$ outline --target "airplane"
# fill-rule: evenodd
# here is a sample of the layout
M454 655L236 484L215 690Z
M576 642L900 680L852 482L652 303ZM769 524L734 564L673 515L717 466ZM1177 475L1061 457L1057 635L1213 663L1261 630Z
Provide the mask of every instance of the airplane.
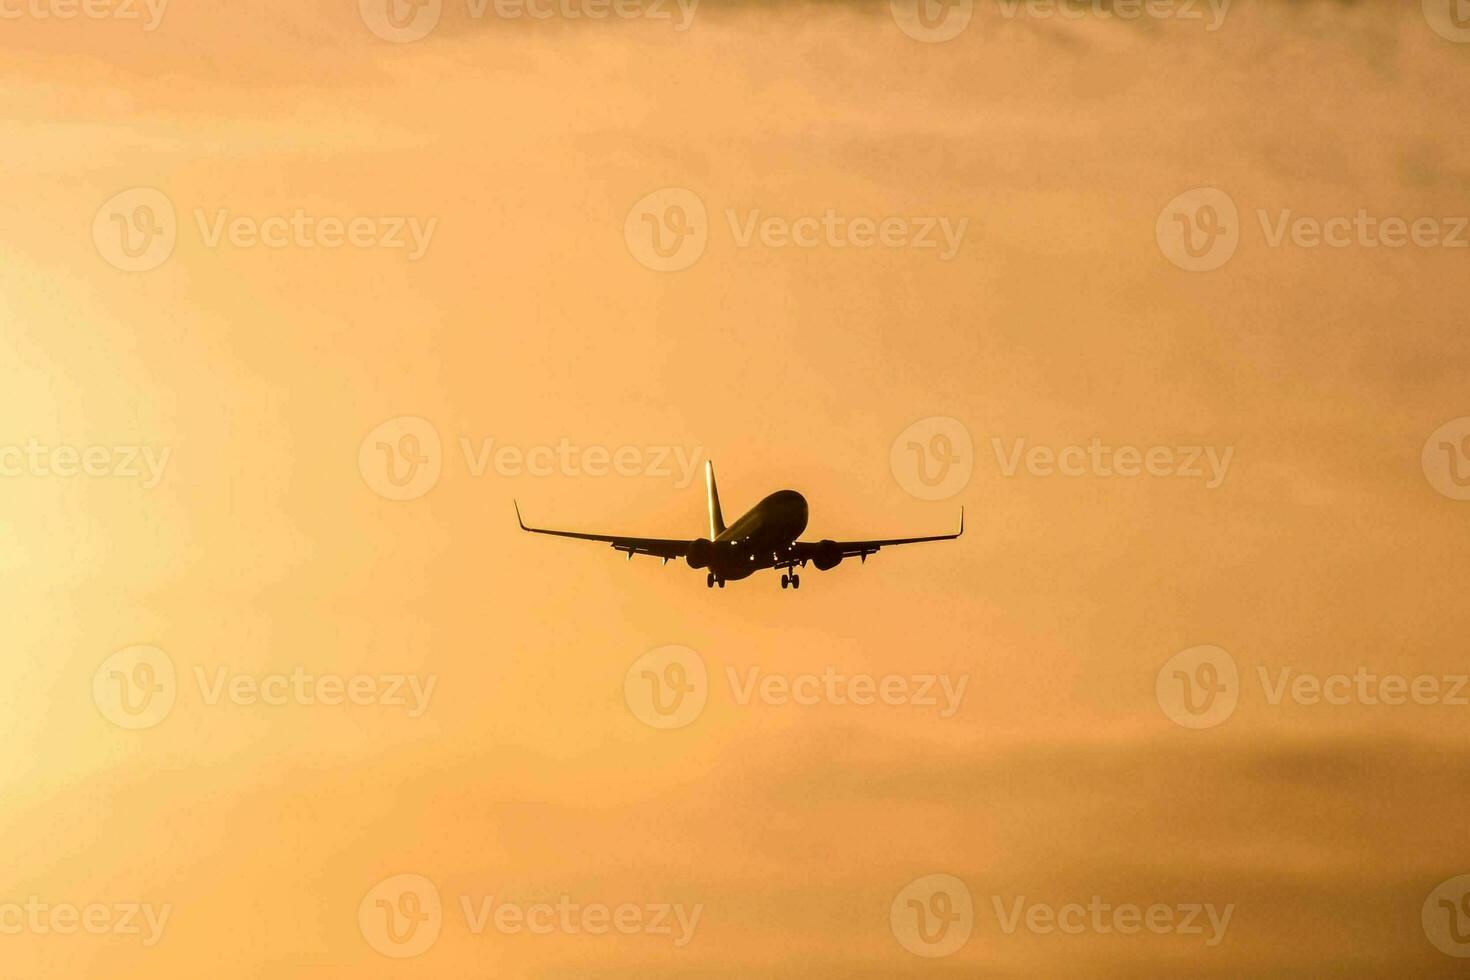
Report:
M727 581L743 579L764 568L782 569L781 588L800 589L799 569L811 562L820 571L832 570L845 558L858 557L861 562L884 547L959 538L964 532L964 513L961 507L959 529L956 533L917 537L851 541L822 540L808 543L798 540L808 524L808 505L801 493L787 489L770 494L730 526L724 524L712 462L705 461L709 536L691 540L636 537L556 530L526 525L514 500L518 523L522 531L607 543L630 558L637 553L661 558L666 565L670 559L684 558L693 569L707 569L707 588L724 588Z

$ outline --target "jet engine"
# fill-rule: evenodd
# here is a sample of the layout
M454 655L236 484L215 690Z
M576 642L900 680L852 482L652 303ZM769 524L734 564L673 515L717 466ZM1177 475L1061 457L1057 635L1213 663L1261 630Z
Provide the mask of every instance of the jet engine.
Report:
M824 571L834 568L842 561L842 553L840 548L835 541L824 539L818 543L812 560L817 569Z
M698 569L710 566L714 552L714 546L712 540L701 538L692 542L685 559L691 568Z

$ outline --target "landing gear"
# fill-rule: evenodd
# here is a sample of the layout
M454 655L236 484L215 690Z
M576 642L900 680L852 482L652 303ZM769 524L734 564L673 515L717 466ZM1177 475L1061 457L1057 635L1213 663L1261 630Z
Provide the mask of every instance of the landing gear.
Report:
M800 585L800 576L794 572L789 574L783 573L781 579L781 586L783 590L789 587L795 589L799 589Z
M707 574L707 588L714 588L715 577L712 572Z

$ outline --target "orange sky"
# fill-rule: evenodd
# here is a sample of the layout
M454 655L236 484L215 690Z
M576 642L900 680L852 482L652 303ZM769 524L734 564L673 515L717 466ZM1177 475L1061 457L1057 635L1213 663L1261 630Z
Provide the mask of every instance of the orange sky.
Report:
M176 3L152 29L116 19L3 19L0 224L0 469L0 603L0 869L0 975L21 977L1128 976L1452 975L1459 965L1426 935L1435 886L1470 870L1462 826L1468 706L1271 699L1281 674L1452 678L1465 673L1466 504L1427 468L1442 425L1467 416L1466 248L1271 245L1270 228L1290 215L1453 219L1470 213L1470 47L1436 35L1418 5L1232 3L1225 22L1007 17L996 0L947 43L911 40L883 5L703 3L683 31L671 20L476 19L452 2L424 40L396 45L373 35L354 3ZM712 592L690 568L517 532L511 498L537 523L673 537L704 533L703 491L679 475L714 459L728 519L782 486L808 496L812 539L946 532L966 507L966 537L807 572L794 595L770 571ZM1220 479L1005 471L1016 443L1053 450L1105 446L1230 451ZM1022 903L1232 908L1223 936L1004 928ZM471 927L490 896L496 903L700 909L688 931L595 934ZM750 677L943 677L958 703L865 705L741 695ZM1156 236L1180 193L1216 187L1239 211L1234 255L1209 271L1181 270ZM899 928L909 884L935 874L961 881L974 906L971 936L946 956L914 955ZM1198 731L1170 720L1165 662L1210 644L1239 668L1229 718ZM844 220L932 219L937 248L771 245L758 219L819 222L829 210ZM663 188L684 188L704 209L697 259L673 272L648 267L635 204ZM420 875L442 900L432 944L407 959L374 948L379 882ZM645 724L635 661L670 645L692 650L705 707L669 730ZM405 416L438 436L437 475L415 500L390 500L369 434ZM107 244L113 198L141 187L167 199L173 253L139 272ZM40 903L169 908L159 936L44 932L5 911ZM370 221L375 244L402 218L404 248L248 244L250 229L296 214ZM126 728L106 693L142 644L166 655L174 703L147 727ZM637 476L475 465L495 446L638 448ZM969 438L968 478L936 500L901 470L910 425ZM62 476L13 453L30 445L136 453L137 476ZM323 704L289 686L300 676L404 679L398 706L378 679L367 704Z

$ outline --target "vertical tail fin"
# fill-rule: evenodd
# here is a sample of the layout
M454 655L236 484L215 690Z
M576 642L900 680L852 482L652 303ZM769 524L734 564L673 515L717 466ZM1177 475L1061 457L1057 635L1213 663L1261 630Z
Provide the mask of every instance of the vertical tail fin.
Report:
M706 460L706 467L707 502L710 531L709 537L712 541L727 529L723 519L712 462Z

